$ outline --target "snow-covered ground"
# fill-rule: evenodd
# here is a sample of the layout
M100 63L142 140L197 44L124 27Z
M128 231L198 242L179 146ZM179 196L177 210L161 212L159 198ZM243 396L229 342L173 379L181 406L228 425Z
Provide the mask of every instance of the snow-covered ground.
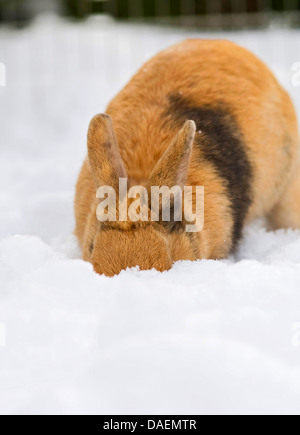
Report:
M84 24L68 24L53 18L42 18L30 28L20 31L0 28L0 61L6 65L7 87L0 87L1 146L0 152L0 413L196 414L219 413L300 413L300 232L286 231L268 233L260 222L246 230L244 239L235 257L223 262L206 261L177 263L168 273L127 271L112 279L96 275L90 265L80 260L80 253L72 233L74 227L73 208L74 185L86 150L86 133L89 120L96 113L104 111L107 103L143 62L161 49L186 37L227 37L251 49L270 65L280 80L292 94L300 114L300 88L292 85L292 65L300 60L300 31L272 29L262 32L229 33L220 35L206 34L157 27L116 25L107 20L91 20Z

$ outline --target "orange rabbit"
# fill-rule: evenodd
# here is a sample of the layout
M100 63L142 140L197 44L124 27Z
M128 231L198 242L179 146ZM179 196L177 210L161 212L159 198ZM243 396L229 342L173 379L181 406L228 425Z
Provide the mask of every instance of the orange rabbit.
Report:
M160 53L147 63L112 101L107 108L106 115L98 115L91 122L88 134L88 154L79 177L75 202L76 233L83 251L83 258L93 264L96 272L112 276L129 267L139 266L143 270L155 268L160 271L169 270L177 260L223 259L233 251L241 237L244 225L259 217L266 216L273 228L287 227L300 228L300 183L299 138L296 114L290 98L267 67L250 52L229 41L187 40ZM187 233L184 222L140 221L120 220L118 211L116 221L99 222L96 213L99 202L95 193L100 186L111 186L118 192L120 178L128 178L128 187L141 184L150 192L151 186L204 186L204 228L201 232Z

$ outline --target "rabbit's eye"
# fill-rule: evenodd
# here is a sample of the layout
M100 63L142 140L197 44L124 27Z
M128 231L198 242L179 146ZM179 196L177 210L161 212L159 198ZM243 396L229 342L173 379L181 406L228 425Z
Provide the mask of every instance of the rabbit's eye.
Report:
M91 255L94 249L94 241L92 241L89 248L89 253L90 251Z

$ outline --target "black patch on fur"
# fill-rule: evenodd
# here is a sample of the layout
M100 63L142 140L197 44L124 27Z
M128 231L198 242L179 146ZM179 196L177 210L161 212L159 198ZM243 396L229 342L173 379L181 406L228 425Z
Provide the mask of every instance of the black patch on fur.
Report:
M195 144L201 151L201 158L206 159L214 166L219 176L223 178L228 190L228 196L230 200L234 222L234 229L232 237L234 248L241 237L244 223L248 210L251 204L251 189L252 169L246 151L246 145L243 139L243 135L235 118L224 104L220 103L215 106L206 106L195 107L188 101L176 94L169 96L169 105L168 110L165 115L167 119L176 129L180 129L186 120L194 120L197 126L197 130Z
M94 249L94 241L92 241L90 245L89 250L90 254L92 254Z

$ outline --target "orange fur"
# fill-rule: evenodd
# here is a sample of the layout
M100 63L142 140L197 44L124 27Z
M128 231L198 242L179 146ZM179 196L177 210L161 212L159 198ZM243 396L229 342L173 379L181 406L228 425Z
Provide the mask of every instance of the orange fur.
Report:
M160 53L146 64L108 106L106 116L98 116L92 121L88 135L89 158L85 161L78 181L75 205L76 233L83 250L83 259L92 262L97 272L112 276L125 268L138 265L142 269L156 268L161 271L169 269L175 260L218 259L227 257L234 246L234 237L239 238L239 227L260 216L269 216L273 227L290 226L300 229L300 215L299 138L296 114L292 102L267 67L250 52L228 41L188 40ZM148 188L155 183L161 185L182 184L205 187L205 225L203 231L192 235L171 232L159 223L144 223L116 222L109 226L101 225L96 218L96 188L105 183L117 187L117 180L126 173L130 184L141 184ZM239 177L248 189L249 196L241 197L238 184ZM188 119L197 123L196 134L189 123L178 133ZM225 148L219 147L224 137Z

